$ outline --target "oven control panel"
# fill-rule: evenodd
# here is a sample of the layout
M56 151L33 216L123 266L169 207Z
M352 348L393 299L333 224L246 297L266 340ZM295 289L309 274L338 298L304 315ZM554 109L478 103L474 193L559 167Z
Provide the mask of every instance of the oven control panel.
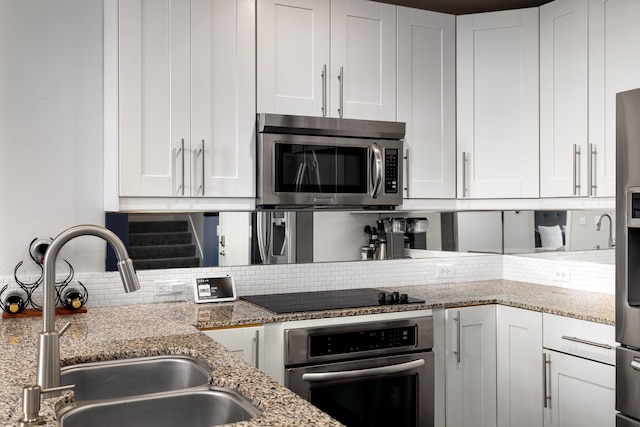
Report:
M416 327L413 326L369 330L319 335L313 335L309 336L309 352L311 357L325 356L329 355L349 353L355 353L365 351L386 349L402 347L412 347L416 345Z
M350 360L359 358L397 354L406 352L429 351L433 348L433 316L421 316L404 319L397 319L304 328L285 329L285 366L289 366L326 361Z

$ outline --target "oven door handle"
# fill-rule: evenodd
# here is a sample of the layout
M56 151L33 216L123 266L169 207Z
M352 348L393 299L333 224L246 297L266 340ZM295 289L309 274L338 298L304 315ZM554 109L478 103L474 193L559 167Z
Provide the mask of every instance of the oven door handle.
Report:
M311 373L306 373L302 375L302 380L309 382L326 381L366 377L376 375L384 375L398 373L412 370L422 366L426 363L424 359L419 359L399 364L379 367L355 370L333 372Z

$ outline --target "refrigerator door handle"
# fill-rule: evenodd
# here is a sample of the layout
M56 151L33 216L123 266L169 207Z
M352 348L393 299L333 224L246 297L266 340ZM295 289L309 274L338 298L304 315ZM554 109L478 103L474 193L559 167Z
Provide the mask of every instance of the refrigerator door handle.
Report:
M630 364L631 368L637 371L640 371L640 358L634 357Z

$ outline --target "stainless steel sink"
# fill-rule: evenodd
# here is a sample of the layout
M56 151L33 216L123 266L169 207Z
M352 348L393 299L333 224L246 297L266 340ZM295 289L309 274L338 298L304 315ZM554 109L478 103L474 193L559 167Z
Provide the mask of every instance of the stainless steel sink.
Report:
M186 356L170 355L78 364L63 368L61 376L62 385L74 384L75 401L88 401L119 398L176 390L199 386L208 384L208 375L210 371L206 365L197 359Z
M206 427L249 420L260 414L259 410L244 398L232 390L207 386L203 386L193 389L120 399L98 401L69 405L60 409L57 414L59 427L111 427L115 426L124 427L165 427L185 426L196 427Z

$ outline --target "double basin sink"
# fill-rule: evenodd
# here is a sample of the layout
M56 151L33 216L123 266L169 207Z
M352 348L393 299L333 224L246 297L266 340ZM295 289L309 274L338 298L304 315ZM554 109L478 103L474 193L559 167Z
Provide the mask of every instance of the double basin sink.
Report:
M192 357L171 355L90 363L69 366L62 369L62 385L74 384L74 402L63 406L56 411L58 425L62 427L90 426L94 427L111 426L161 427L166 426L179 426L206 427L249 420L260 414L259 410L246 399L231 389L215 387L208 384L209 369L206 364Z

